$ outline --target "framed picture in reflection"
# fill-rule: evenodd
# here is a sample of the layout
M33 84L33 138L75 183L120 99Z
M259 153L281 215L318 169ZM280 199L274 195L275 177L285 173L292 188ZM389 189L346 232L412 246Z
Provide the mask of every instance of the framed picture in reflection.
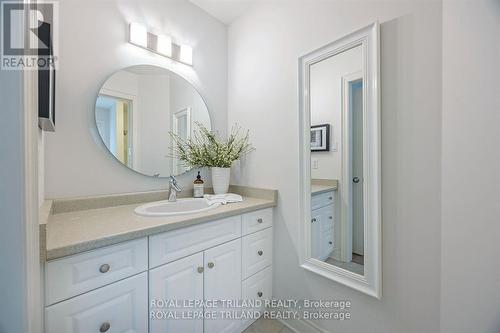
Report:
M322 124L320 125L311 126L311 141L310 145L311 147L311 151L330 151L330 124Z

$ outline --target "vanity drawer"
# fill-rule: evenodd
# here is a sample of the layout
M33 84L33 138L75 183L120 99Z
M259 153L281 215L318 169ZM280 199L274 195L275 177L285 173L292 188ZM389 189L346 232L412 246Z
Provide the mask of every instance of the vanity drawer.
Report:
M322 249L323 253L326 258L333 252L334 248L334 239L333 230L327 230L329 231L324 231L322 237Z
M333 229L334 220L333 213L333 207L331 204L330 206L326 206L320 209L319 211L320 211L322 215L321 220L321 227L323 231L325 231Z
M262 300L260 307L252 308L246 308L242 310L246 311L261 311L265 310L265 304L264 300L270 300L272 297L272 267L268 267L263 270L243 281L242 286L242 300ZM249 319L242 322L243 327L248 327L255 319Z
M328 192L326 193L319 194L317 195L313 195L311 199L311 210L314 210L328 205L333 204L334 200L334 192Z
M243 246L242 253L242 270L243 280L249 277L272 264L272 244L273 236L272 232L273 228L268 228L261 231L243 237L242 246Z
M231 217L175 230L152 236L150 236L149 247L149 264L150 268L156 267L189 255L237 238L241 236L241 215Z
M148 292L147 271L140 274L62 302L45 308L46 325L46 333L118 332L142 333L148 332Z
M48 262L46 266L46 304L49 305L97 288L147 270L148 265L147 238L144 238L114 245Z
M273 213L272 208L267 208L269 209L265 209L253 212L247 213L242 216L242 234L245 235L256 232L258 231L272 226L272 221Z
M272 267L268 267L266 268L243 281L242 288L242 298L245 300L267 300L271 299L272 293Z

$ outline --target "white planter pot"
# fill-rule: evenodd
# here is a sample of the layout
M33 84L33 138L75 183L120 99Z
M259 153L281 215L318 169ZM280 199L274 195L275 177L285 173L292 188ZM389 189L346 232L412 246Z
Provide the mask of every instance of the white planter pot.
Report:
M213 189L215 194L225 194L229 191L228 190L230 179L230 168L225 168L213 167L211 168L212 178L212 183Z

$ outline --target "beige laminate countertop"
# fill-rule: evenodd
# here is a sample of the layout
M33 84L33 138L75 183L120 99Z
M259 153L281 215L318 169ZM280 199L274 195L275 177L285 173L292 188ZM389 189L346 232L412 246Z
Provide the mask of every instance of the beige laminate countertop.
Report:
M328 192L335 191L338 189L338 181L336 180L328 180L316 179L312 179L311 184L311 195L315 195Z
M338 190L336 186L324 185L316 185L312 184L311 187L311 194L314 195L334 191Z
M107 200L112 202L113 196L97 198L76 199L76 203L66 199L64 205L56 201L47 201L41 210L42 216L40 223L41 234L46 238L41 240L42 260L51 260L121 242L206 222L257 210L277 206L277 191L238 187L230 188L231 193L239 192L244 198L243 202L227 204L209 211L194 214L166 217L147 217L136 215L133 210L138 206L142 205L145 201L128 204L123 204L123 197L117 201L118 205L100 208L93 208L91 204L100 203ZM79 205L84 209L78 209Z

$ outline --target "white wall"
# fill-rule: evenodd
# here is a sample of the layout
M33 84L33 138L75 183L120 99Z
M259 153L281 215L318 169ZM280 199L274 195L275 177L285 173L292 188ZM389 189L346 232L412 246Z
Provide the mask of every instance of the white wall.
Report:
M441 90L441 51L442 7L440 2L431 1L393 2L366 1L360 2L340 2L308 1L259 5L231 25L228 34L229 55L228 106L228 123L238 122L251 130L251 139L257 149L245 161L239 174L238 183L279 189L279 203L276 211L274 295L281 298L348 299L353 302L352 321L326 321L316 322L330 331L348 333L371 332L396 333L439 332L440 300L440 260ZM381 23L382 133L383 246L383 300L377 300L301 269L298 262L297 247L299 225L298 160L298 57L378 19Z
M215 128L225 134L227 126L227 35L225 26L186 0L158 1L153 0L109 1L92 0L86 1L66 0L59 3L60 42L59 69L57 74L56 121L57 132L46 134L45 165L45 194L47 198L68 197L161 189L167 188L167 180L150 178L138 174L121 165L109 154L99 138L94 121L94 103L100 87L113 72L128 66L146 63L165 67L186 77L200 92L207 103ZM147 25L152 30L172 35L176 40L193 46L194 67L182 65L127 43L128 35L128 24L133 20ZM181 185L192 184L195 172L180 178Z
M156 75L138 75L139 84L138 101L138 117L140 129L138 131L140 142L140 168L141 172L151 175L158 173L163 177L167 177L171 174L172 164L171 158L167 157L171 154L169 132L171 128L171 113L170 106L171 82L173 81L169 75Z
M500 73L500 2L496 0L483 1L445 1L443 9L443 73L442 208L442 333L480 332L485 333L500 332L500 267L499 263L500 249L500 207L499 203L500 183L500 150L499 146L500 118L500 86L498 80Z
M341 180L341 152L340 150L342 130L342 107L343 103L342 88L342 78L347 75L362 71L362 50L360 46L342 53L311 66L310 81L311 117L311 125L330 124L330 151L326 152L311 152L311 161L317 160L317 169L311 167L311 177L314 179L328 179ZM335 152L333 148L334 144L337 148Z

